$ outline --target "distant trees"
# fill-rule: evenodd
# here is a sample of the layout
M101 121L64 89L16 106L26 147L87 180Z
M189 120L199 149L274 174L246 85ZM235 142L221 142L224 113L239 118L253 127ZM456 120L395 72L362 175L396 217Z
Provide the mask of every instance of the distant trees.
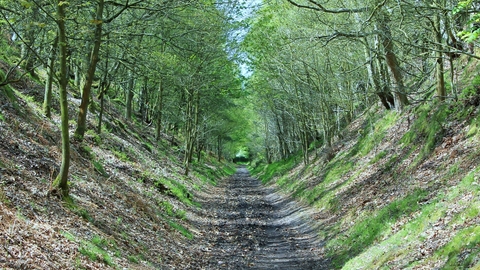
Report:
M388 0L350 1L287 0L266 3L258 13L244 44L250 56L255 71L250 80L250 87L259 101L259 113L263 115L265 129L264 133L266 158L283 158L299 150L303 152L304 162L308 163L308 149L316 144L324 144L328 148L343 126L354 118L356 114L372 104L374 95L378 97L386 109L401 109L409 104L422 93L430 93L434 88L436 98L441 101L457 95L454 89L448 94L445 79L445 57L460 53L469 54L459 41L456 33L469 33L462 30L461 15L472 11L472 1L461 1L458 8L456 1L440 0L418 1L392 1ZM450 62L450 68L453 75L454 63ZM436 81L434 85L428 84L432 80Z

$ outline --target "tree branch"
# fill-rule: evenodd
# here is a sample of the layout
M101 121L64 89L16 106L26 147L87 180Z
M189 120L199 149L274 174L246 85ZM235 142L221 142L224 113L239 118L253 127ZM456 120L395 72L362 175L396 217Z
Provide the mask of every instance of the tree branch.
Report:
M348 8L330 9L326 8L321 4L316 1L312 0L307 0L314 6L306 5L302 5L295 2L291 0L287 0L289 3L299 8L311 9L312 10L319 11L327 13L339 14L342 13L360 13L369 10L369 7L353 8L350 9Z
M325 43L325 45L326 45L332 41L332 40L343 37L346 38L360 38L367 37L373 35L380 34L376 32L365 33L361 32L343 33L345 32L334 32L334 33L327 35L321 36L317 36L313 38L321 40L322 39L327 39Z
M140 0L135 2L131 4L129 4L129 0L127 0L125 4L126 5L122 5L123 7L115 14L111 17L105 20L104 19L104 23L109 23L118 17L126 10L131 7L136 5L144 1L145 0ZM113 4L119 6L121 5L117 3L116 3Z

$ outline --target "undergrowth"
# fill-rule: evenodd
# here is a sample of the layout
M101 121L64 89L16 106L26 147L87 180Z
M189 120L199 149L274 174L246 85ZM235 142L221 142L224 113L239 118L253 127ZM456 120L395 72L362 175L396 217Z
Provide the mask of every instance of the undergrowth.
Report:
M262 166L258 166L252 170L253 175L258 175L259 179L265 184L272 180L275 176L279 176L287 174L287 172L293 169L297 164L301 157L301 153L297 153L299 154L293 155L286 159Z
M333 258L332 263L336 268L340 268L345 262L361 253L367 248L380 239L379 238L385 231L390 229L391 224L396 222L400 217L408 215L420 209L421 206L418 202L425 198L428 193L424 190L417 190L403 198L389 204L381 209L368 214L362 221L357 221L351 228L344 232L340 232L335 236L334 240L330 241L327 246L329 250L329 256Z

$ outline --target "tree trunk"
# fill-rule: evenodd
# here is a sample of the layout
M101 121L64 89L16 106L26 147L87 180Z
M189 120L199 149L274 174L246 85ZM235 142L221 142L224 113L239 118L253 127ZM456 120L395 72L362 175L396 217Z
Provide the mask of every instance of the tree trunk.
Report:
M386 89L381 86L380 80L378 74L375 69L374 62L372 58L369 49L368 42L366 38L364 38L364 50L365 56L367 63L367 71L370 82L374 88L375 92L380 99L385 108L388 110L392 109L394 105L394 99L392 94Z
M440 15L435 11L434 20L434 27L436 47L435 57L436 59L436 96L440 101L444 101L446 96L446 92L444 78L444 65L442 49L442 35L441 30Z
M164 92L163 85L163 81L164 80L160 79L158 91L157 103L155 107L156 108L155 117L155 130L156 128L155 137L158 142L160 139L161 132L162 126L162 121L163 101L163 90Z
M133 72L131 71L129 71L129 79L127 88L126 103L126 107L125 116L127 120L131 120L132 112L132 107L134 92L134 81Z
M65 23L65 5L63 1L57 0L57 23L58 27L59 49L60 71L59 77L60 77L59 88L61 115L61 128L62 150L62 162L60 168L60 172L52 184L51 192L56 192L59 188L63 197L67 197L69 193L68 182L68 173L70 162L70 146L69 142L68 117L67 85L67 41Z
M199 95L198 90L190 90L192 91L187 90L187 99L186 114L187 120L186 118L185 139L185 152L184 161L185 171L185 175L189 175L189 168L192 161L193 152L194 144L196 140L197 133L199 106Z
M265 132L265 156L267 163L267 164L271 164L271 155L270 150L271 152L269 145L270 138L270 134L268 126L268 121L266 116L265 115L264 120L265 126L264 124Z
M98 121L97 132L99 134L101 134L102 129L102 125L104 108L104 93L108 87L106 82L102 81L100 89L100 92L98 97L100 101L99 117Z
M94 45L92 50L91 55L89 66L86 76L86 80L83 88L82 95L82 100L79 109L78 117L77 122L77 127L74 134L75 138L76 138L82 141L86 130L86 122L88 110L88 106L90 101L90 94L95 74L97 63L99 59L99 51L101 44L102 34L103 14L104 4L104 0L98 0L98 5L97 9L96 18L94 22L96 25L94 36Z
M24 59L23 67L32 77L36 78L37 76L35 72L35 63L36 57L33 51L33 47L35 42L35 35L36 27L28 27L23 38L23 42L21 45L21 58ZM38 5L33 5L32 12L29 16L32 24L38 20L39 10Z
M222 140L220 135L218 135L217 138L217 159L219 163L221 160L221 146Z
M57 51L58 41L58 34L55 38L53 43L51 49L48 65L47 69L48 73L47 79L45 85L44 101L43 106L43 110L46 117L51 118L51 110L52 90L54 73L55 67L55 63Z
M144 82L141 93L140 94L140 111L141 119L142 121L147 122L147 117L148 119L147 113L147 109L146 109L148 105L145 103L148 103L147 99L148 93L148 77L145 76L144 78Z
M408 105L409 101L405 91L403 76L399 66L398 61L394 49L392 37L390 29L388 25L389 21L388 15L382 12L379 24L379 28L381 32L380 36L385 53L385 58L388 66L396 85L396 89L394 94L395 100L395 106L398 110L402 110L404 106Z

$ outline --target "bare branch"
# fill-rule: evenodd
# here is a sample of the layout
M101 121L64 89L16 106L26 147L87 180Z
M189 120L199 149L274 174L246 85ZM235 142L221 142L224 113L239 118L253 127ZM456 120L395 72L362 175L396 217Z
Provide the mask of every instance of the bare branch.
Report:
M316 39L323 40L321 39L326 39L325 44L326 45L332 41L338 38L344 37L345 38L354 38L354 39L367 37L372 35L376 35L380 33L374 32L367 33L361 32L353 32L349 33L341 32L335 32L328 35L320 36L313 37Z
M127 0L125 4L118 12L108 19L104 20L104 23L109 23L118 17L126 10L131 7L136 5L144 1L145 0L140 0L135 2L131 4L130 5L128 0ZM119 4L115 3L113 4L117 5Z
M305 5L299 4L291 0L287 0L289 3L299 8L311 9L312 10L319 11L327 13L339 14L342 13L361 13L369 10L370 9L367 7L353 8L348 8L330 9L326 8L321 4L316 1L312 0L308 0L313 6L309 5Z

